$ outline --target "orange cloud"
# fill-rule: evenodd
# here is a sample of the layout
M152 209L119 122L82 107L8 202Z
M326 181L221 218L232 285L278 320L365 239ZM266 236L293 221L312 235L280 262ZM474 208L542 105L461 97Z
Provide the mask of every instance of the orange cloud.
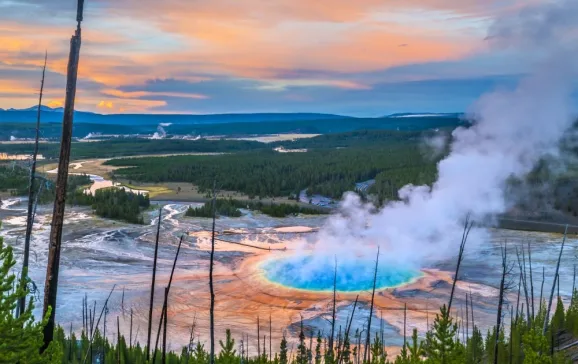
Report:
M102 90L103 94L120 98L130 98L128 99L137 98L135 99L146 97L155 96L178 97L182 98L201 99L208 99L209 97L205 95L192 93L172 92L155 92L143 91L125 92L120 90L112 89Z
M63 101L56 100L52 100L48 102L47 106L53 108L63 107L64 105Z
M98 108L108 109L112 109L114 108L114 104L110 101L100 101L97 105Z
M345 89L368 89L369 85L339 77L298 77L290 82L279 76L284 70L319 70L338 73L363 72L408 64L460 59L476 51L481 39L471 33L456 31L461 27L480 27L480 22L464 23L463 18L474 17L484 20L498 12L510 11L531 0L342 0L243 0L186 1L178 0L155 1L150 0L103 0L97 9L87 13L84 27L79 72L79 107L109 111L124 112L146 111L166 105L165 101L147 100L147 98L173 97L203 100L207 95L194 93L138 91L122 92L117 88L127 85L142 85L148 80L158 78L201 80L204 74L225 77L257 79L264 82L264 88L277 89L293 85L327 86ZM44 49L49 51L48 70L62 75L66 73L70 38L74 28L74 18L58 19L48 22L3 20L0 24L0 62L14 69L42 66ZM8 85L0 80L0 93L15 95L34 101L39 82ZM65 90L53 88L46 96L60 100Z

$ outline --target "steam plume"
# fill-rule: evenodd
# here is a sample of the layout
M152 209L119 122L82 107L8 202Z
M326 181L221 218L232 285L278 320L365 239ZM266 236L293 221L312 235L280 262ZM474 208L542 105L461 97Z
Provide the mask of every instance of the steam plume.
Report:
M505 190L507 180L512 176L523 177L529 173L537 161L545 155L558 155L558 143L574 122L574 111L571 106L574 75L575 49L570 45L576 36L575 20L578 13L578 2L563 2L524 9L520 13L499 19L490 27L488 40L497 47L517 48L532 55L533 64L527 66L532 71L522 79L514 90L499 90L482 96L471 108L469 115L476 122L469 128L458 128L453 132L450 154L438 164L438 178L432 187L407 185L399 191L400 201L390 203L376 213L371 213L371 206L364 205L357 196L351 193L345 195L339 214L330 218L317 237L313 255L318 260L312 263L317 266L324 262L332 266L335 254L343 259L365 256L372 260L378 244L387 260L420 266L429 259L442 259L454 253L460 241L464 219L468 214L476 221L489 221L510 208ZM478 228L471 231L469 244L481 243L487 233L484 229Z

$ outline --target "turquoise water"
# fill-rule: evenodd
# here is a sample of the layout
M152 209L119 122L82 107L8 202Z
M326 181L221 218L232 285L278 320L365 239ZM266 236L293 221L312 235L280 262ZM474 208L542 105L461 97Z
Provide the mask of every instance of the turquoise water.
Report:
M332 290L334 283L334 264L333 260L315 259L310 256L298 256L271 260L263 264L262 268L268 280L288 287L316 291ZM356 259L352 261L337 263L337 271L336 286L338 291L348 292L368 290L372 289L374 276L375 262ZM379 289L398 286L407 283L420 276L420 271L389 264L380 264L378 268L376 286Z

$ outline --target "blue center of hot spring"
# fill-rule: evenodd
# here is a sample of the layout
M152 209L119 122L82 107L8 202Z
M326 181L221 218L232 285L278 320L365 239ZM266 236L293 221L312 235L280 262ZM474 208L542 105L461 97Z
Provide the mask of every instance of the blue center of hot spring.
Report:
M265 263L262 267L268 280L293 288L316 291L324 291L333 290L334 282L334 261L315 259L309 255L305 257L291 257L271 260ZM352 261L337 262L336 285L337 290L347 292L369 290L373 289L373 283L376 263L369 260L352 259ZM395 287L407 283L420 276L420 271L395 265L383 263L378 265L376 284L377 289Z

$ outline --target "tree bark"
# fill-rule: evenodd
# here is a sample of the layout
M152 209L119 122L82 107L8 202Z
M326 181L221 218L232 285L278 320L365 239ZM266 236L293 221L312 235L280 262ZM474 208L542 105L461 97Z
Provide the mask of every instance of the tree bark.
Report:
M77 26L76 31L70 42L70 51L68 63L65 103L63 118L61 144L56 185L56 195L53 212L49 242L49 247L43 309L43 317L50 314L43 331L44 344L39 351L44 352L53 340L54 335L58 284L63 223L64 219L66 192L70 157L75 97L81 41L81 28L83 0L78 0L77 15Z
M24 250L23 263L21 277L23 286L27 285L28 278L27 280L29 262L30 246L31 237L34 220L33 218L34 204L34 184L36 173L36 168L39 145L41 110L45 77L47 61L47 54L46 52L42 74L37 115L34 151L32 157L32 161L30 169L28 198L27 215L27 222L25 236ZM26 300L26 296L22 296L19 301L19 315L25 311Z
M451 308L455 290L456 284L458 279L459 271L463 257L463 254L465 247L466 242L470 231L474 223L469 221L469 214L466 218L461 242L458 255L458 260L451 290L447 313L450 317Z
M502 275L501 279L499 297L497 317L495 342L494 349L494 361L493 359L494 364L498 364L498 359L499 339L501 326L502 312L504 295L505 285L505 280L507 272L507 254L506 249L507 248L503 247L502 252Z
M211 243L210 262L209 275L210 297L210 364L215 364L215 349L214 326L214 313L215 299L213 277L213 272L215 244L215 231L216 209L216 180L213 184L212 215L212 228ZM260 338L257 338L258 343Z
M159 213L155 243L155 248L153 262L153 267L151 283L151 289L149 307L148 325L147 338L147 361L151 360L150 359L150 354L151 350L150 346L151 342L152 318L154 303L154 295L156 274L156 270L158 255L158 248L160 233L160 228L162 217L162 208L163 207L159 208Z
M368 361L369 348L371 339L371 326L373 311L376 286L377 274L379 258L379 245L378 248L375 268L373 285L371 302L370 309L368 324L368 330L366 340L366 344L364 352L364 362L367 363Z
M544 322L543 331L543 335L547 334L546 333L549 322L549 318L552 304L553 297L555 292L559 271L560 264L567 235L568 225L566 225L563 239L558 259L551 292Z

